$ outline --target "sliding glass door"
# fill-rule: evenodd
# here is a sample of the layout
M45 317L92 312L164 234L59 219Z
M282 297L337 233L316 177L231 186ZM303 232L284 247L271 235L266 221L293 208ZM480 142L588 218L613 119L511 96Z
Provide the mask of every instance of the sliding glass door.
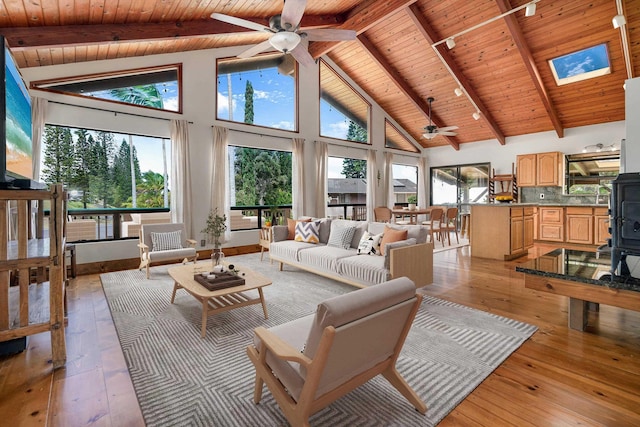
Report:
M457 165L442 167L435 167L430 169L431 177L430 195L431 205L454 207L458 207L460 213L466 213L470 212L469 204L476 203L484 203L488 202L488 190L490 163L480 163L482 164Z

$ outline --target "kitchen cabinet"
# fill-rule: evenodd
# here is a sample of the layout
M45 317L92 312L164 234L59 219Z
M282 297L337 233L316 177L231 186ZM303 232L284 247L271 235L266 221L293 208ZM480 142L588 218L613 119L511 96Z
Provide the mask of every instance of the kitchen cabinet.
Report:
M589 245L594 243L594 222L593 209L585 207L566 207L566 243L588 244Z
M540 240L560 242L564 242L564 208L560 207L545 207L539 206L538 211L539 229L538 236Z
M607 208L594 208L594 227L595 229L594 244L599 245L606 244L608 240L611 236L609 228L609 223L610 219Z
M517 183L519 187L546 186L562 186L563 173L562 175L563 153L559 152L547 152L543 153L538 153L522 155L517 155Z
M533 213L533 206L528 206L505 204L489 204L485 205L472 205L471 210L471 234L470 239L471 255L475 257L503 260L513 259L527 254L529 248L533 247L533 226L534 222Z

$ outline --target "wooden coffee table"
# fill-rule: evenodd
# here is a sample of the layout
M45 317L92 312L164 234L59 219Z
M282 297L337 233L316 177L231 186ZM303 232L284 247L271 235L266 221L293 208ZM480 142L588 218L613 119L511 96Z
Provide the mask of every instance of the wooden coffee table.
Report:
M262 288L272 284L270 279L246 268L235 265L242 275L244 272L245 285L210 291L194 280L194 274L211 271L211 262L197 264L187 264L169 268L169 275L175 280L171 301L173 305L177 289L184 289L202 304L201 338L205 338L207 318L210 314L218 313L254 304L262 304L265 320L268 316ZM252 298L242 292L257 290L260 297Z

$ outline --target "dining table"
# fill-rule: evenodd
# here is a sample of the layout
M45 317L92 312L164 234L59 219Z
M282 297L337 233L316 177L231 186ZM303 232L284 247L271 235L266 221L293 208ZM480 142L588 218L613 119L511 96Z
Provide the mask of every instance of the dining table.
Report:
M392 213L396 218L400 218L409 217L410 224L416 224L418 223L417 219L419 215L430 215L431 211L433 207L429 206L430 207L420 208L420 207L411 210L407 208L393 208Z

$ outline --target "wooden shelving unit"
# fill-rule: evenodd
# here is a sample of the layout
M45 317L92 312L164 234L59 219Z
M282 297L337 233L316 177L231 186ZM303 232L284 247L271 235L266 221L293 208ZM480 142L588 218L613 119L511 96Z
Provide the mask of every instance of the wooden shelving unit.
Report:
M513 202L518 202L518 194L517 181L515 171L515 166L512 162L512 170L511 174L504 174L498 175L495 173L495 169L492 169L492 174L489 180L489 201L494 202L497 196L511 196Z
M66 359L65 326L64 249L64 228L66 220L66 195L61 184L51 186L51 190L0 190L0 243L0 284L0 343L48 331L51 333L52 360L54 369L64 366ZM50 204L50 211L47 236L44 231L44 205L47 200ZM35 269L35 283L31 283L31 273ZM11 286L11 277L16 278L16 286ZM37 203L37 212L33 211Z

